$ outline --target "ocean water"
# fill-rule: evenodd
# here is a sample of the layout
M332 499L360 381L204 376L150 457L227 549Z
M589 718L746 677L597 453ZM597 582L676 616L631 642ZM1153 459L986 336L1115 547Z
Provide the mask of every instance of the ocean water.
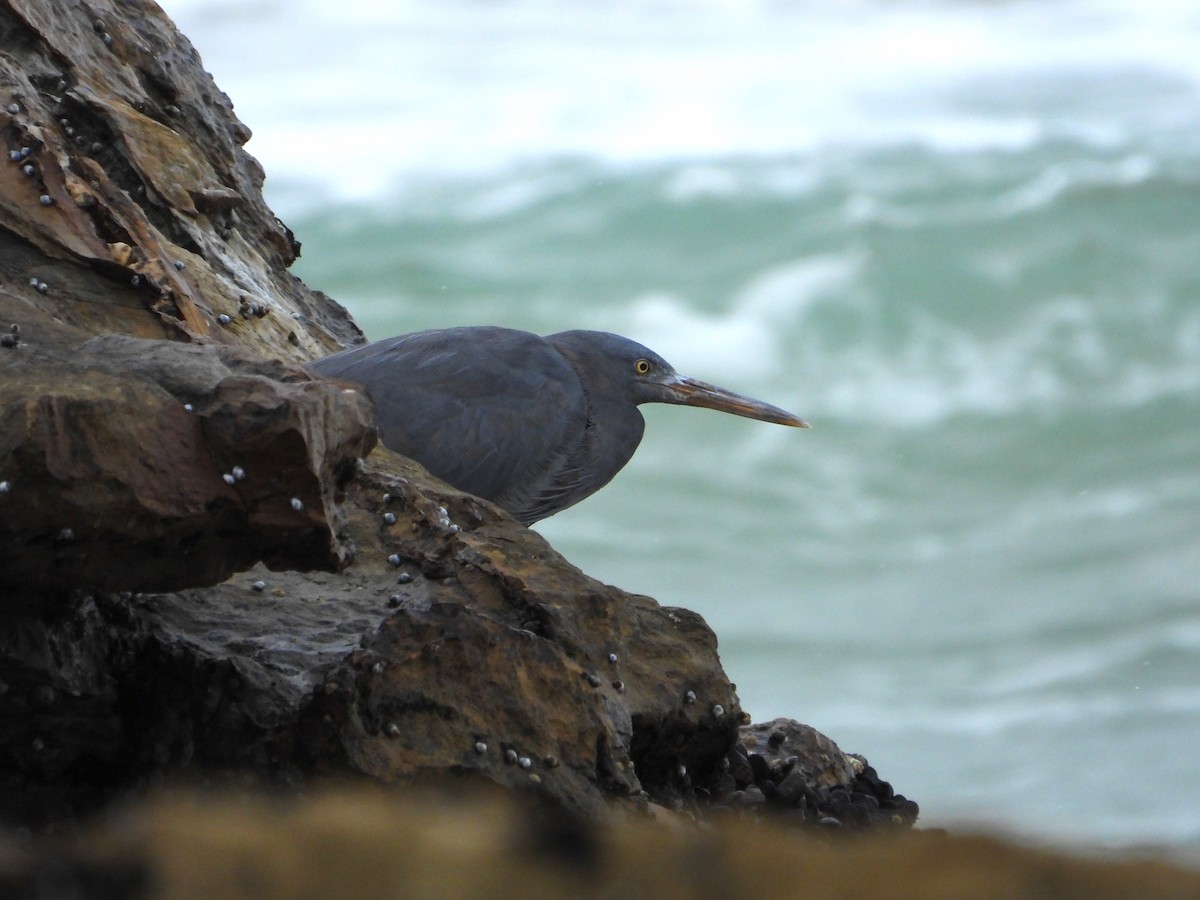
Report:
M569 559L599 579L701 612L718 634L724 663L756 721L784 714L810 723L868 759L936 825L974 825L1090 847L1160 846L1200 859L1200 240L1200 6L1159 0L758 2L725 0L267 2L174 0L165 4L256 135L248 147L266 166L268 199L305 246L296 273L348 306L371 337L454 324L500 323L544 333L577 327L619 331L652 346L683 371L787 407L815 424L809 433L679 407L645 408L647 435L633 462L599 495L537 526Z

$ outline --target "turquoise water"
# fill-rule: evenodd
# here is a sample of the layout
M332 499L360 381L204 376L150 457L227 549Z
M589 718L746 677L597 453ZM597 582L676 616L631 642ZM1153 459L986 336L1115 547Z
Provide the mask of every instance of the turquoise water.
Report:
M1079 843L1200 849L1200 528L1200 12L1171 3L854 4L671 4L551 5L518 0L505 4L296 4L166 3L257 136L249 147L266 165L270 200L305 246L297 274L347 305L371 337L443 325L497 323L543 332L582 327L618 331L649 344L684 372L780 404L815 423L808 433L677 407L646 408L647 436L633 462L596 497L537 526L569 559L599 579L701 612L718 633L724 663L755 719L786 715L808 722L868 759L935 824L970 822Z

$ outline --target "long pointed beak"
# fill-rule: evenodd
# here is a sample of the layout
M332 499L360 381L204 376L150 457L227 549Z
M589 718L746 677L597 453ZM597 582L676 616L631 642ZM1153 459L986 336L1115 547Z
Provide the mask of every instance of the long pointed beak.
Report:
M811 428L808 422L782 409L754 399L686 376L676 375L673 379L662 383L663 391L662 402L712 409L762 421L802 428Z

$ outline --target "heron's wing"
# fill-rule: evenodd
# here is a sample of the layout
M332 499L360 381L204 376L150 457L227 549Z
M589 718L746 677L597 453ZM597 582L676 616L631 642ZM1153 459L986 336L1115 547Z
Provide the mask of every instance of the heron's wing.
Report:
M421 463L436 476L461 489L498 503L523 522L536 521L529 507L541 490L540 478L583 431L586 423L586 399L575 372L558 351L534 334L498 328L467 328L432 331L401 336L345 351L308 364L317 373L362 385L377 405L379 435L384 445Z

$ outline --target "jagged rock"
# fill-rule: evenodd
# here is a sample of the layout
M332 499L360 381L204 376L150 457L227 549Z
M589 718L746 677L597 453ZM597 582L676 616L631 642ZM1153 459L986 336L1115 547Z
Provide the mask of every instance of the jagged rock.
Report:
M373 443L372 409L365 396L309 379L298 367L256 359L230 347L220 349L110 335L56 352L37 329L25 329L20 346L0 353L0 481L6 488L0 495L0 607L19 603L32 592L59 593L73 589L141 591L216 583L262 559L276 568L335 569L344 564L349 552L331 528L335 492Z
M835 828L906 830L914 824L920 811L916 803L893 791L891 785L881 779L863 756L843 753L834 741L807 725L786 718L741 727L738 743L725 758L728 771L713 799L718 806L735 806L784 814L794 824L828 829Z
M264 178L260 165L242 149L251 132L233 114L232 105L204 70L197 53L156 4L93 0L86 5L60 0L1 0L0 21L5 51L0 58L0 288L0 301L10 309L0 322L23 322L30 308L51 309L56 320L94 334L108 332L236 344L301 362L362 337L344 309L287 272L300 247L267 206L260 192Z
M356 772L387 782L432 771L471 771L510 786L536 789L569 807L595 812L610 798L644 791L666 803L712 778L735 734L741 708L716 655L716 638L698 615L602 585L564 562L536 532L512 528L508 516L465 494L437 506L413 500L404 480L374 474L356 481L357 509L374 511L384 544L378 554L362 554L403 574L405 584L386 572L384 584L396 609L332 671L299 723L299 741L313 767L323 772ZM393 509L397 521L386 524L382 516Z
M62 818L171 772L231 770L290 781L318 775L359 775L386 783L465 773L549 797L566 808L597 813L609 802L644 791L660 802L677 804L718 777L722 758L735 738L741 708L716 656L716 638L698 616L602 585L563 561L544 540L486 502L448 489L432 492L414 477L416 464L381 450L348 486L346 535L359 550L353 565L334 577L252 570L212 589L126 596L94 595L52 620L21 618L0 634L0 771L8 772L0 813L20 822Z

